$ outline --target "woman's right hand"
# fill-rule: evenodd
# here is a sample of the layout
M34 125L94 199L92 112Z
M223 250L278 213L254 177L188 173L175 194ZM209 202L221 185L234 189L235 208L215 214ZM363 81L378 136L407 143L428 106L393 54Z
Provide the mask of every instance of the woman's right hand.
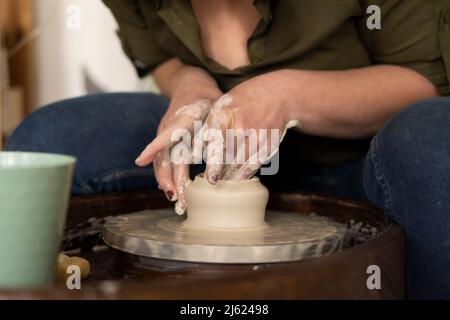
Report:
M164 191L167 197L171 201L177 201L176 210L178 214L182 214L186 211L185 190L186 184L189 180L189 163L173 163L171 156L171 151L183 142L172 139L175 131L180 129L188 131L193 138L194 134L194 124L197 120L203 122L206 118L213 104L222 94L215 81L203 69L192 67L183 67L183 69L177 72L172 91L170 105L159 126L157 136L145 149L136 160L137 166L145 166L153 162L155 175L160 189Z

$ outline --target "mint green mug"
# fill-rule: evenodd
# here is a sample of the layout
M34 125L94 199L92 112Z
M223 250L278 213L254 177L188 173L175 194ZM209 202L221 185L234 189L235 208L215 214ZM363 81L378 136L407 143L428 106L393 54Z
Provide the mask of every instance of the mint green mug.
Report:
M74 167L76 159L69 156L52 154L19 152L0 152L0 288L29 288L44 287L52 285L55 279L57 255L61 244L67 212L68 203Z

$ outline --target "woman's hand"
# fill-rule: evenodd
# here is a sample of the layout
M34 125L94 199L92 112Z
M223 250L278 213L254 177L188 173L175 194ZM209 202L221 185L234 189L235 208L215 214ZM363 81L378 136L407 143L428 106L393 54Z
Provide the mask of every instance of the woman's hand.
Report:
M279 144L288 128L299 125L298 121L292 118L284 98L284 88L286 80L282 72L278 71L255 77L239 85L215 102L207 118L205 125L207 133L207 165L205 174L208 181L214 185L219 179L238 180L247 179L254 175L263 164L278 150Z
M207 73L200 69L192 67L183 67L183 69L177 73L176 77L175 86L172 90L171 103L159 126L157 136L145 149L142 153L136 160L137 166L145 166L153 162L155 174L160 189L164 191L167 197L171 201L177 201L177 211L180 215L185 211L186 205L184 192L186 183L189 179L189 164L186 163L176 164L171 160L171 150L178 144L184 143L177 140L173 141L173 135L176 130L185 130L191 134L191 136L195 134L194 129L194 122L197 121L203 122L207 116L212 106L212 103L220 97L222 93L214 81Z
M255 77L240 84L215 103L206 121L207 128L214 128L223 132L227 129L256 129L259 139L257 152L247 144L243 150L238 148L238 153L225 145L222 151L218 147L220 140L213 135L209 142L208 157L206 175L209 182L214 184L220 179L246 179L252 176L260 167L265 158L265 153L270 154L276 151L286 129L292 126L300 126L303 133L311 135L345 139L357 139L372 137L391 116L412 102L438 95L437 90L429 80L412 70L397 66L378 65L357 69L337 71L279 70ZM222 164L214 158L220 158L222 153L229 158L235 157L234 164ZM280 132L279 139L264 134L260 129L273 129ZM250 156L255 153L259 155L257 163Z

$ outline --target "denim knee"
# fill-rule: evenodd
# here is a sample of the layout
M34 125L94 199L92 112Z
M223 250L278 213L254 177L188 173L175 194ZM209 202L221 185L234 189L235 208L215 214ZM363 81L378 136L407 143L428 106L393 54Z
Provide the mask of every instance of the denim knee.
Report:
M22 151L45 152L63 153L64 150L61 150L64 146L57 145L59 134L63 134L60 129L61 125L61 117L63 112L68 116L73 111L62 108L63 102L55 103L38 109L29 115L12 133L7 140L5 148L8 151Z
M11 151L29 151L63 153L72 154L85 151L82 146L84 142L89 141L104 133L113 134L115 139L120 139L127 129L131 135L136 131L136 135L130 138L143 139L134 128L145 126L157 127L158 123L165 111L168 103L164 97L147 93L110 93L91 95L60 101L38 109L29 115L13 132L7 141L6 150ZM120 130L113 130L119 122L130 125Z
M450 163L450 98L440 97L420 101L406 108L393 117L378 133L374 138L367 159L365 171L365 187L369 197L373 202L379 199L377 205L390 212L392 204L391 195L395 194L396 205L403 207L407 201L414 201L414 196L425 193L432 183L438 182L441 188L449 187L448 170ZM372 182L373 178L378 182L376 188Z
M148 93L107 93L87 96L61 101L39 109L27 117L12 134L7 141L6 150L15 151L45 152L71 155L77 158L72 191L76 193L87 193L99 191L118 191L149 186L153 174L146 168L137 168L133 161L137 156L153 138L156 134L159 123L168 106L168 101L164 97Z

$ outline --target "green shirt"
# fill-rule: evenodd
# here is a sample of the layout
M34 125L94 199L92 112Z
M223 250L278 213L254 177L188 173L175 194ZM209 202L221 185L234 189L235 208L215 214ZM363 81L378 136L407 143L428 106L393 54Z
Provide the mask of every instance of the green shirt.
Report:
M428 78L438 89L442 95L450 95L450 0L258 0L254 0L254 5L263 17L248 42L248 52L251 64L231 70L208 58L202 48L199 28L189 0L103 0L113 13L118 23L118 34L125 52L133 63L139 75L144 76L159 64L172 57L177 57L184 63L205 68L216 80L221 89L226 92L238 84L256 75L279 69L342 70L378 64L390 64L411 68ZM340 163L362 155L367 145L359 141L342 141L305 136L305 157L327 163ZM369 30L366 23L369 16L366 12L369 5L378 5L381 10L381 29Z

